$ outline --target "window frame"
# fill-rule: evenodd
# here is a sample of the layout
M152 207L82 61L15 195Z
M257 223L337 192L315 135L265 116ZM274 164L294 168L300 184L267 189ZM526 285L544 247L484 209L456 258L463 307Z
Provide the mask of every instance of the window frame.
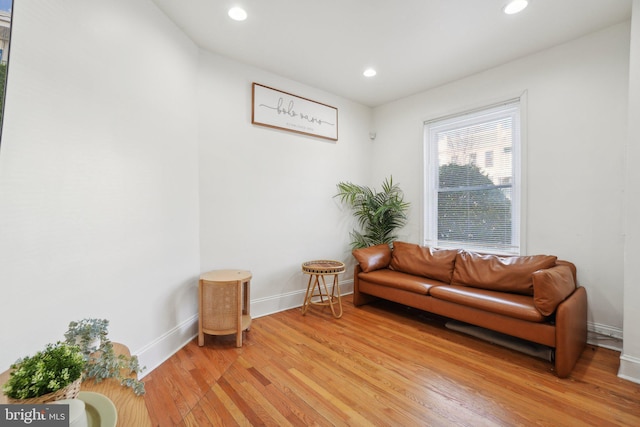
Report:
M2 139L4 131L4 127L6 104L6 99L9 72L9 68L11 52L11 43L13 36L13 25L15 5L15 0L12 0L11 5L11 10L9 13L9 38L4 49L0 55L0 59L4 58L5 55L7 60L1 61L5 63L4 90L1 91L0 95L1 99L0 110L0 150L2 146Z
M526 92L517 97L424 121L423 128L423 149L424 157L423 170L424 174L423 191L423 244L427 246L462 249L504 255L519 255L524 252L525 242L525 180L525 163L521 154L525 152L526 142ZM479 245L468 242L451 242L438 239L438 191L439 179L438 144L431 141L431 135L437 130L441 131L447 127L468 126L476 122L483 122L493 118L506 115L499 112L506 109L514 109L514 128L513 135L514 139L511 151L512 158L511 211L512 225L511 223L512 238L510 247L499 248L488 245Z

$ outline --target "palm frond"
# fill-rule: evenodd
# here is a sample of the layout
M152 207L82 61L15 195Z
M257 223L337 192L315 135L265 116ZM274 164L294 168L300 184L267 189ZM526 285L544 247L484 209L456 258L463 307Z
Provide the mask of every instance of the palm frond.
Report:
M377 192L368 187L346 182L337 183L338 193L333 197L339 197L342 203L347 204L352 210L360 230L354 230L350 233L352 240L351 244L353 248L366 247L383 243L390 243L397 238L394 231L406 225L408 218L406 213L410 206L410 202L403 202L404 194L398 185L393 183L393 178L389 177L382 182L382 192Z

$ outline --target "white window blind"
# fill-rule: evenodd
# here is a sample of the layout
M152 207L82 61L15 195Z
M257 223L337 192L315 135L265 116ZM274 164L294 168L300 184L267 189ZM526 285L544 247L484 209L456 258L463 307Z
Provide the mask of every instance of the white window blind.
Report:
M520 151L520 114L519 101L513 101L472 112L425 123L425 245L462 248L499 253L519 253L520 205L519 155Z

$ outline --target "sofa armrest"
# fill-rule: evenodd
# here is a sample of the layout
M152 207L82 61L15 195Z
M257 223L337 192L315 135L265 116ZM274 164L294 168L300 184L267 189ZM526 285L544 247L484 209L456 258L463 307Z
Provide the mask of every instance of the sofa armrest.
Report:
M553 267L536 271L532 275L534 303L538 311L545 316L550 316L555 312L559 304L574 293L576 289L575 274L568 265L557 265Z
M352 253L363 271L368 272L388 267L391 260L391 250L388 244L382 244L373 246L365 248L361 248L353 250Z
M585 287L578 287L568 298L558 305L556 313L556 346L555 361L556 373L559 378L563 378L568 377L586 345L587 339L587 295Z
M361 293L359 287L359 274L363 271L361 266L358 263L354 268L354 283L353 298L353 302L354 306L360 306L369 303L377 298L370 295Z

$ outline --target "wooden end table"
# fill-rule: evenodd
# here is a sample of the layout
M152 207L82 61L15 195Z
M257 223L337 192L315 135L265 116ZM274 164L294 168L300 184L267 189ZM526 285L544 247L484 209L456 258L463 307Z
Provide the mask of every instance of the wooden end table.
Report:
M305 315L308 310L310 305L329 306L335 318L339 318L343 315L340 293L338 275L345 271L345 264L339 261L329 260L316 260L302 263L302 272L309 275L309 279L301 314ZM330 293L324 276L333 276L332 289ZM312 299L319 297L319 301Z
M249 331L251 323L250 308L250 282L252 275L250 271L242 270L214 270L201 275L199 282L199 317L198 346L204 346L204 334L215 335L221 335L236 334L236 347L242 347L242 331Z

